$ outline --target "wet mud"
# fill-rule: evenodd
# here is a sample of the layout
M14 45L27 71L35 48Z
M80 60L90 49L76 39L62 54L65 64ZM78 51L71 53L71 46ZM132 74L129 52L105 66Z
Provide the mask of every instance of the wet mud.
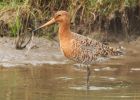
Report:
M44 38L38 38L36 37L33 41L33 49L30 49L29 53L28 50L30 44L24 49L23 50L19 50L15 49L15 39L13 38L0 38L0 65L4 66L5 67L9 67L14 66L23 65L23 66L28 64L35 65L48 63L50 64L61 63L65 63L64 59L64 57L61 53L59 49L59 44L55 41L48 40ZM63 61L64 61L64 62L60 62Z

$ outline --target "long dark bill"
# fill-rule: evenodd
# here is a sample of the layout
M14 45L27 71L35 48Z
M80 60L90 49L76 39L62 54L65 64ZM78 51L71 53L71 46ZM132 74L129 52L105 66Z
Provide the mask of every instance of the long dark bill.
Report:
M46 23L42 25L36 29L31 32L33 32L37 31L37 30L42 28L46 26L46 27L54 23L55 23L55 19L53 17L51 20Z

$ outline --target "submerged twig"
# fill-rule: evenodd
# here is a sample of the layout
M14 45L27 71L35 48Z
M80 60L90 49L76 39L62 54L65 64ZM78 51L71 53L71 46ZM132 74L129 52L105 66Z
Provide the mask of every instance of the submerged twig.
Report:
M25 54L26 55L28 55L29 52L32 47L33 43L34 33L34 31L32 31L32 34L30 43L28 48Z

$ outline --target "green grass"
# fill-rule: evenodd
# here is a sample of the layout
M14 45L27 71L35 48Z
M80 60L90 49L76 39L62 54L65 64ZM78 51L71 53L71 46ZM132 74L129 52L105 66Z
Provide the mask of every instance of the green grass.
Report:
M24 3L23 2L22 0L2 0L4 1L0 1L0 9L9 8L16 8ZM26 0L26 1L27 1L28 0Z
M91 24L94 20L93 19L93 14L97 15L95 16L100 16L106 20L109 19L110 16L114 14L115 11L119 11L120 12L124 10L126 6L127 7L133 7L139 4L139 0L1 0L0 3L0 7L1 11L4 9L13 9L15 10L17 15L16 16L15 21L12 22L14 23L8 23L10 26L10 30L11 36L16 36L17 34L20 30L23 23L20 22L22 16L19 16L19 13L21 13L19 10L20 7L21 9L24 5L25 6L24 9L26 10L26 6L28 6L27 9L29 9L30 10L28 14L27 13L27 18L29 13L29 15L33 16L32 21L34 21L34 23L30 23L29 24L32 24L33 27L31 28L37 28L37 24L35 27L35 19L38 21L46 17L49 19L52 15L53 11L62 10L66 10L70 12L71 16L75 16L72 19L79 24L82 24L79 22L81 22L87 26ZM49 30L53 31L51 32L56 32L57 28L55 25L48 29ZM50 37L50 33L47 33L48 37ZM97 26L102 26L100 25L99 25ZM28 25L28 21L27 23ZM26 28L28 28L27 26Z
M20 21L19 14L19 8L18 8L16 16L14 23L11 23L10 26L11 31L10 34L11 32L10 36L12 36L16 37L20 30L22 25Z

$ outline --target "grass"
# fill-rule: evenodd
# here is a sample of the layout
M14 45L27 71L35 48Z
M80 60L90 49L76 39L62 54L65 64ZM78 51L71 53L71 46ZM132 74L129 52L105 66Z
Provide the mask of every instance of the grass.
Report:
M11 33L10 31L11 34L9 35L12 36L16 37L17 35L18 34L19 34L21 28L21 24L19 16L19 7L16 14L15 22L10 24Z
M110 13L115 12L113 11L121 9L127 6L132 7L132 6L136 6L138 4L138 0L74 0L68 1L70 0L65 0L65 2L61 0L46 0L48 1L44 0L2 0L4 1L0 1L0 8L11 7L11 8L15 8L19 6L26 5L31 5L33 9L34 8L35 8L39 10L39 9L43 9L43 11L49 10L53 9L51 10L59 9L57 10L64 8L66 10L70 10L68 11L74 12L74 10L78 10L81 8L87 11L84 12L94 12L99 13L104 15L108 15ZM80 4L80 8L78 9L78 8Z
M26 5L28 10L30 10L28 14L25 16L23 17L27 17L30 15L34 17L30 19L29 20L29 22L27 22L28 26L24 28L32 27L30 28L35 28L39 26L40 25L39 21L46 17L46 19L50 19L50 17L54 11L61 10L66 10L70 12L72 19L72 21L76 24L73 24L78 26L78 25L82 24L89 29L93 27L94 27L94 22L93 18L95 13L96 21L97 21L95 27L97 26L103 28L101 27L105 26L100 24L106 23L107 20L110 20L110 16L114 15L114 13L117 11L121 13L119 14L123 14L124 9L127 7L134 7L138 5L139 4L139 0L3 0L1 1L0 2L0 7L1 11L4 9L15 9L17 15L16 16L15 20L12 24L10 23L9 23L11 34L11 36L16 36L16 34L20 31L22 24L26 24L20 22L22 18L22 16L19 16L21 12L20 10L19 12L19 8L23 8L21 7L25 6L24 9L26 9ZM49 38L51 33L52 32L56 32L57 28L55 25L48 29L49 33L47 34ZM33 23L31 23L31 21L32 19ZM114 17L115 18L117 16L114 16ZM120 16L119 16L120 18L122 17ZM87 27L90 26L92 27ZM97 27L96 29L98 29ZM100 28L99 29L100 31Z
M4 0L6 1L2 0L4 1L0 1L0 9L9 8L16 8L24 3L22 2L24 1L18 0Z

